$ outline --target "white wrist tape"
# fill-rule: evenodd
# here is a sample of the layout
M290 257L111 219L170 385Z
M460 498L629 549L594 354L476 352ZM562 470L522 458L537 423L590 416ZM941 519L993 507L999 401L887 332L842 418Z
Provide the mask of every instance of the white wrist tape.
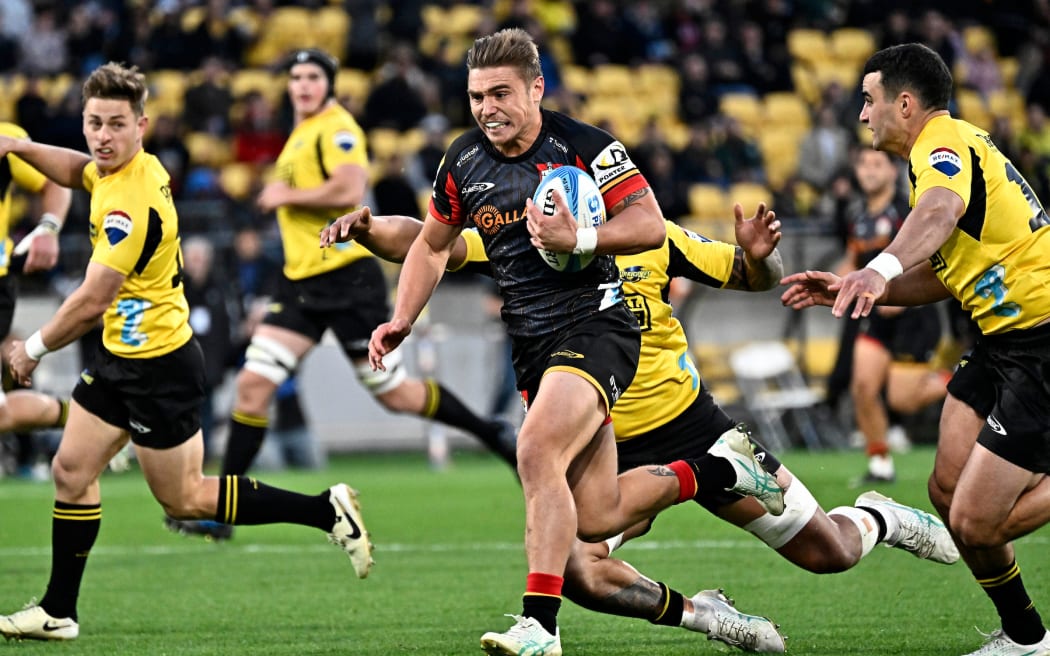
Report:
M38 330L27 339L24 344L26 352L30 359L37 361L50 351L43 342L41 332Z
M11 253L16 256L20 256L27 253L34 239L43 234L47 234L58 235L61 229L61 224L56 215L49 213L44 213L41 217L39 224L18 243Z
M891 254L882 252L865 266L876 271L888 281L889 281L903 273L903 268L898 258Z
M577 237L577 243L572 253L579 255L590 255L594 253L596 249L598 240L597 235L597 228L593 227L587 228L579 228L576 233Z

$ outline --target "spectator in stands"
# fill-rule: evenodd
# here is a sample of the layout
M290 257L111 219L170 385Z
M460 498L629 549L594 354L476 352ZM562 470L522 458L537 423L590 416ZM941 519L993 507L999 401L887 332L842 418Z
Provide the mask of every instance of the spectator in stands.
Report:
M896 8L887 13L883 25L875 31L878 35L878 47L883 48L893 45L915 41L921 37L913 30L910 18L906 9L902 8Z
M381 172L373 187L372 191L377 211L383 214L405 215L414 217L420 215L421 209L416 201L417 193L405 173L405 160L403 155L399 153L394 153L383 159L381 163Z
M44 97L41 76L35 73L29 73L25 78L25 85L22 93L15 103L15 120L29 135L33 140L41 140L47 135L50 110L47 101Z
M58 26L56 8L46 5L41 5L37 8L31 27L20 35L20 47L21 69L42 75L56 75L66 70L68 58L65 29Z
M253 89L246 94L242 101L243 105L242 116L234 131L233 140L235 161L261 165L273 162L280 153L287 135L279 127L274 107L269 99L259 91Z
M703 53L709 65L711 83L716 94L721 95L728 92L752 93L756 91L750 80L745 77L746 72L741 52L734 42L729 40L728 29L725 21L716 14L712 14L705 20L703 28L704 40Z
M578 28L571 40L574 54L574 60L580 65L592 67L604 64L629 64L630 48L625 45L628 44L627 31L618 6L609 0L590 0L579 5L577 26L586 26L586 28Z
M674 42L665 31L665 27L660 15L659 7L651 0L639 0L627 4L623 13L628 44L633 44L630 60L634 63L658 62L670 62L674 56Z
M208 0L204 5L205 13L201 20L196 26L185 33L186 47L196 55L198 63L213 57L228 61L240 62L247 46L254 36L246 24L230 22L228 15L230 0Z
M149 33L148 63L150 68L161 69L174 69L188 71L196 67L200 61L199 55L186 45L186 34L182 28L181 12L176 11L174 7L160 7L153 8L152 28Z
M352 16L346 42L346 58L345 65L349 67L369 71L375 69L379 62L380 43L384 33L382 28L377 21L378 9L386 4L377 0L344 0L343 4L348 14Z
M86 151L86 145L82 130L82 123L81 90L75 85L71 85L59 101L50 111L47 123L45 136L39 140L50 144L74 150Z
M794 89L789 67L791 59L783 45L771 50L767 46L762 27L754 21L744 21L740 26L738 31L743 72L743 76L761 96L771 92L782 91Z
M927 9L921 15L918 25L918 32L919 38L922 43L938 53L950 71L955 69L955 65L960 55L965 50L960 36L951 22L942 12L936 9Z
M67 72L79 78L89 73L104 62L102 53L105 40L105 35L103 30L96 20L99 10L95 3L77 3L70 8L67 29L67 45L69 58Z
M709 122L692 122L689 127L689 139L675 157L675 168L683 184L689 184L698 182L724 185L728 184L722 165L714 150L713 137Z
M839 171L849 165L849 147L855 139L852 132L839 124L833 108L829 106L822 106L817 109L815 125L805 135L800 145L798 164L798 176L818 190L825 190L834 175Z
M201 78L199 82L188 87L184 93L183 112L183 120L190 130L209 133L219 136L228 136L230 132L230 113L234 100L227 81L227 70L224 60L215 56L205 58L199 71Z
M970 53L964 50L960 59L962 66L961 75L957 82L961 86L975 90L979 93L985 101L995 92L1004 89L1004 83L995 52L990 45L982 45L976 52Z
M678 114L683 123L694 124L707 119L718 113L719 107L719 100L711 85L708 64L702 55L698 53L692 53L685 56L681 61L679 69L680 84L678 98Z
M205 369L204 384L204 395L201 408L201 426L204 442L204 460L209 461L213 454L213 445L212 441L215 422L214 393L223 381L227 370L232 363L232 333L231 322L235 313L228 304L236 297L225 282L226 277L215 269L215 253L213 244L206 236L198 235L184 239L182 243L184 277L183 281L186 299L190 309L189 322L204 354Z
M721 164L725 178L729 183L742 182L764 182L765 176L761 152L756 142L744 132L739 122L734 117L720 116L712 122L715 145L715 154Z
M416 62L413 48L403 42L393 48L387 60L376 76L377 81L371 90L365 104L365 113L361 126L368 130L380 127L392 128L403 131L416 127L427 113L427 109L423 102L423 92L424 74Z
M180 134L179 124L176 118L165 114L156 116L152 124L152 128L144 144L144 148L158 158L171 176L171 188L173 195L177 198L181 197L185 178L189 170L190 162L190 154Z

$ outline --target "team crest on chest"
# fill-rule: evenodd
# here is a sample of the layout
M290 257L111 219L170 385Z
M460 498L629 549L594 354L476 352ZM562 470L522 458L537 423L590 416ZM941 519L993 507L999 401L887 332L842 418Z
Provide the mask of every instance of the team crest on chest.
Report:
M962 162L960 156L952 149L945 147L941 147L934 150L930 153L929 160L931 167L950 178L959 173L962 169Z
M132 229L132 224L131 217L125 212L118 210L113 210L106 214L103 220L102 229L111 247L121 242L129 235Z

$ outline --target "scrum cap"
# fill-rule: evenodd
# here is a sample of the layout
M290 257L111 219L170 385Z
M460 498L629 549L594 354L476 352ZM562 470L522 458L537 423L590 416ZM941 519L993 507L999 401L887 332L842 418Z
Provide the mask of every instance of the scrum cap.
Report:
M287 61L285 68L289 71L295 64L311 63L320 67L324 72L328 81L327 98L335 97L335 79L339 66L338 59L326 52L318 48L304 48L292 52Z

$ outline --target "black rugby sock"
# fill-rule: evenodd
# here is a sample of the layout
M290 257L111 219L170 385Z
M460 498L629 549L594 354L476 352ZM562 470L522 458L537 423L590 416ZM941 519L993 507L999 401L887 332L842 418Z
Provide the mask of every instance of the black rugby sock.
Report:
M1038 613L1024 586L1018 565L1015 560L1005 569L983 578L977 578L977 582L991 599L1001 619L1003 632L1012 640L1023 645L1032 645L1042 640L1046 632Z
M82 579L89 553L98 535L101 521L101 504L78 505L56 501L53 512L52 533L52 568L46 592L39 605L52 617L77 619L76 606Z
M263 417L234 412L230 422L230 428L221 471L224 476L229 475L238 476L246 474L260 449L268 428L268 417Z
M315 496L302 494L266 485L253 478L238 476L221 476L220 481L217 508L215 520L222 523L237 525L254 525L278 523L290 523L311 526L330 532L335 522L335 511L329 500L329 490Z

